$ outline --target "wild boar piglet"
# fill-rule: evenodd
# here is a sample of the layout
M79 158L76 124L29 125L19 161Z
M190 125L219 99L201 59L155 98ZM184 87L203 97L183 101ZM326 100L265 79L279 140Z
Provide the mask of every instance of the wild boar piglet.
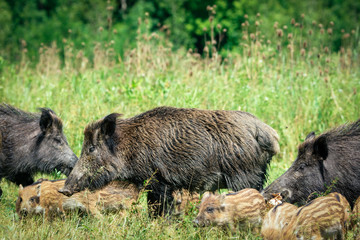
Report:
M299 209L293 217L287 227L285 228L284 233L280 239L286 240L299 239L343 239L345 232L345 224L344 226L345 214L344 208L339 200L332 196L323 196L315 199Z
M115 181L96 191L92 192L85 190L68 197L58 192L58 190L64 186L66 180L57 180L49 181L45 180L31 185L24 188L20 185L19 192L19 196L16 203L16 211L20 218L27 215L44 214L46 218L52 217L55 215L62 215L66 212L75 211L87 212L97 217L102 217L101 212L114 211L130 208L131 204L136 201L139 193L139 190L132 184L125 182L119 182Z
M262 237L266 240L276 240L280 239L283 233L283 231L287 226L291 220L292 218L296 213L298 209L299 208L294 205L289 203L284 202L277 205L270 209L264 217L261 232Z
M256 230L261 226L263 214L266 208L265 201L262 195L256 189L244 189L240 191L233 193L217 195L209 192L205 192L200 205L199 212L194 222L194 223L203 226L211 225L228 226L233 231L235 231L237 226L240 228L250 227Z
M354 205L354 207L351 214L350 223L351 228L358 234L358 235L360 239L360 196L356 201Z

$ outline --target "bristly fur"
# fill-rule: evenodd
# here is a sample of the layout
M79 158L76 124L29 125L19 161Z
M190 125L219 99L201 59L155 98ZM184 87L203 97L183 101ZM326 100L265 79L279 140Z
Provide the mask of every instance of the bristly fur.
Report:
M322 193L329 190L333 192L338 192L346 197L352 207L355 200L360 194L360 120L337 127L317 136L313 133L308 135L304 142L299 145L297 158L289 169L264 190L264 197L269 198L270 194L276 192L284 192L288 193L287 201L294 203L304 204L310 194L317 193Z
M55 169L59 170L68 175L78 159L70 148L62 131L62 121L51 109L45 108L40 108L41 113L29 113L4 103L0 105L0 179L4 177L11 181L24 186L33 183L32 175L37 171L49 173Z
M179 189L188 189L192 192L209 190L213 191L219 188L228 188L236 191L248 187L261 189L266 178L268 165L273 155L279 152L278 136L276 131L249 113L237 111L217 111L164 107L159 107L127 119L114 119L115 114L111 114L100 120L89 124L84 130L84 141L81 158L66 182L65 188L70 195L72 191L79 191L85 187L96 188L116 178L125 179L140 185L147 179L152 178L149 187L148 199L151 204L167 201L172 204L172 191ZM77 180L80 176L81 180Z

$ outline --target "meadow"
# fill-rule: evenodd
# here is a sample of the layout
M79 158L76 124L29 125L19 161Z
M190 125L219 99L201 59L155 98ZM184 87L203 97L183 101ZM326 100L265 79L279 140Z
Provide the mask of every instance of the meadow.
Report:
M331 23L326 27L313 24L304 28L290 24L286 26L275 23L272 38L264 39L256 27L251 33L244 28L240 50L236 52L218 51L216 41L210 29L208 41L202 55L191 49L172 50L172 45L162 33L153 33L139 29L135 48L127 50L122 58L112 48L116 43L109 37L108 41L98 42L93 49L93 59L87 58L81 48L75 48L69 39L63 50L54 45L39 48L39 60L28 59L24 43L21 61L13 65L0 58L0 102L4 102L30 112L36 112L38 107L50 107L63 119L65 134L72 149L80 157L84 126L113 112L121 113L127 118L158 106L167 106L209 109L239 110L249 112L274 128L280 136L280 153L274 157L269 167L268 185L288 169L297 155L297 147L311 131L320 133L339 125L357 120L360 116L360 77L359 30L343 34L340 51L334 51L329 48L331 41ZM150 219L146 208L145 192L134 208L121 214L110 214L99 220L91 216L70 215L64 220L59 218L49 222L40 216L20 221L15 213L15 203L17 196L18 186L3 179L0 184L3 194L0 200L0 238L5 239L221 239L229 238L242 239L262 239L248 231L239 232L235 234L214 227L196 228L192 222L197 212L196 208L190 209L187 215L172 219L162 218ZM64 178L59 172L51 174L36 174L35 179L45 177L51 179ZM58 52L63 52L62 58Z

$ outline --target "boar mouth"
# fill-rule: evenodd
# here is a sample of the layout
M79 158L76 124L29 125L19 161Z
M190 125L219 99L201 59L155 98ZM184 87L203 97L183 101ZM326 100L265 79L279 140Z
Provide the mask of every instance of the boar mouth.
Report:
M210 225L209 221L207 221L199 220L197 217L193 222L194 227L205 227Z
M77 177L74 177L77 175L71 175L75 173L74 172L73 170L69 177L66 181L64 187L57 191L69 197L75 193L82 191L85 189L88 189L92 191L98 189L107 184L111 181L115 179L116 178L110 178L109 175L111 174L105 174L98 176L89 176L88 174L84 174Z
M20 220L27 216L28 215L28 211L24 209L20 211L19 218Z
M265 192L266 189L261 192L261 193L263 196L266 202L266 203L273 198L272 195L275 194L280 194L280 197L281 195L283 201L288 202L291 200L292 192L288 189L283 189L277 193L274 192L274 193L267 191Z
M75 192L76 191L70 191L69 189L63 188L61 189L59 189L58 192L63 194L68 197L72 196Z
M64 186L62 187L64 188L59 189L58 192L63 194L68 197L69 197L76 193L81 191L83 189L80 189L79 185L77 183L73 184L70 184L68 183L69 177L66 181ZM70 189L69 187L70 185Z

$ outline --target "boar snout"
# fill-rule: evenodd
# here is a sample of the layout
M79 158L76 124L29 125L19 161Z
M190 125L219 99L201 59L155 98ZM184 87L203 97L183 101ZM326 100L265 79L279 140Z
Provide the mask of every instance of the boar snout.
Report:
M196 218L193 222L193 223L196 228L199 224L199 220Z
M74 154L72 154L71 157L64 159L57 165L53 168L62 172L64 175L69 176L75 165L78 160L77 156Z
M270 189L268 190L266 189L261 192L266 202L273 198L273 194L278 194L279 192L283 200L285 200L291 198L292 194L292 191L288 189L283 189L280 191L273 191Z
M68 197L72 196L74 193L75 192L68 190L70 189L63 188L61 189L59 189L58 192L63 194Z
M23 210L20 210L19 218L20 220L25 217L27 216L28 212L26 209L21 209Z
M291 198L291 194L292 195L290 190L288 189L283 189L281 193L280 192L281 197L285 200L288 198Z

